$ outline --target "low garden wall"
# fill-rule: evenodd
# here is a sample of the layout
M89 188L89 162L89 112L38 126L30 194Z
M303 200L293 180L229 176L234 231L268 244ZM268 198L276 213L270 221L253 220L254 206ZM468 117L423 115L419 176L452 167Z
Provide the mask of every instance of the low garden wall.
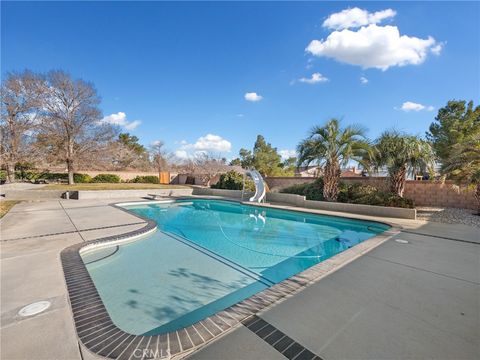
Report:
M40 200L61 199L65 192L66 191L58 190L44 190L36 189L34 190L7 190L3 192L3 194L7 200L27 200L31 201Z
M154 189L132 190L92 190L70 191L70 198L75 199L113 199L118 198L141 197L146 197L150 194L154 194L160 196L172 196L176 197L183 196L188 196L192 195L193 189L189 188L183 189Z
M241 199L242 195L242 191L240 190L233 190L217 189L202 187L195 187L193 190L193 195L206 196L219 196L233 198L237 199ZM253 192L245 192L244 195L244 199L248 199L249 197L253 196Z
M447 207L473 209L477 209L477 203L472 190L462 188L460 191L456 190L455 182L449 181L442 182L440 181L423 181L407 180L404 195L405 197L413 200L416 206ZM298 177L268 177L265 180L271 190L276 191L292 185L312 182L316 178ZM388 179L383 177L359 177L357 178L342 178L341 181L348 184L358 183L375 186L380 190L388 190Z

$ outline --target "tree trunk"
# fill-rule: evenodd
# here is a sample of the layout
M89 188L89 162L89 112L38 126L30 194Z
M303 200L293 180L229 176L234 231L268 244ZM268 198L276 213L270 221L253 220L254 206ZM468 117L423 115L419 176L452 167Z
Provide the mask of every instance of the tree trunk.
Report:
M67 159L67 163L68 177L68 183L69 185L73 185L74 183L74 173L73 160L69 159Z
M477 183L476 188L474 195L477 201L477 205L478 215L480 215L480 183Z
M323 195L325 201L336 201L338 194L338 185L341 173L339 165L334 163L334 164L326 162L325 170L323 179L324 181Z
M11 162L8 162L6 166L7 174L7 179L9 183L11 183L15 182L15 164Z
M398 195L399 197L403 197L405 186L406 177L406 173L407 171L406 166L402 166L398 171L390 175L390 189L391 193Z
M74 161L72 157L73 157L74 151L74 143L73 141L69 136L67 142L68 143L67 156L67 160L68 180L68 184L73 186L74 182Z

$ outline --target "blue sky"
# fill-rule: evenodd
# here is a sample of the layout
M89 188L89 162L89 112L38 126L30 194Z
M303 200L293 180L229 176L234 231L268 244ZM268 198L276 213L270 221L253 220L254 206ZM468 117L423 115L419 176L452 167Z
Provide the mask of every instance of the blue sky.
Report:
M261 3L247 2L134 2L1 2L1 51L2 73L27 69L43 72L53 69L62 69L94 83L102 98L102 109L107 121L117 122L147 145L159 139L165 140L168 149L181 156L204 150L222 153L229 158L235 157L241 147L251 148L257 134L261 134L280 150L292 150L313 125L323 123L331 117L341 117L344 124L359 123L366 127L371 138L391 127L423 135L441 107L450 99L480 100L480 2L265 2Z

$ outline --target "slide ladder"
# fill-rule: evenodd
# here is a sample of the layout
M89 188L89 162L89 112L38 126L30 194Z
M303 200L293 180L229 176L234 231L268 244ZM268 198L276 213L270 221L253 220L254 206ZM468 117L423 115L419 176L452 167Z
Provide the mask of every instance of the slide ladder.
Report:
M244 173L252 178L255 185L255 194L248 200L251 202L256 202L261 203L264 199L266 194L266 190L265 185L263 179L261 175L257 170L253 169L252 170L248 170ZM242 199L243 197L243 192L242 194Z

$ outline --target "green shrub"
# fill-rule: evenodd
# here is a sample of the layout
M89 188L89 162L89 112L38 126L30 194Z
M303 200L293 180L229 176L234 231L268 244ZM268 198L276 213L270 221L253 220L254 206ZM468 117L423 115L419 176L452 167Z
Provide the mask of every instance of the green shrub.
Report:
M322 201L324 200L323 193L323 188L324 184L323 179L321 177L310 183L294 185L280 190L281 193L287 193L301 195L306 196L306 200L313 200Z
M393 207L410 208L414 208L414 202L410 199L402 198L395 194L380 191L371 185L357 184L348 185L341 182L339 184L339 193L337 199L338 202L347 203L371 205ZM318 177L314 182L303 184L294 185L283 189L279 192L295 194L306 196L307 200L312 200L323 201L323 179Z
M211 185L211 188L219 189L238 190L242 190L243 186L243 175L233 170L232 170L220 175L219 181L215 184ZM255 186L252 179L249 177L245 177L245 191L255 191Z
M15 172L15 178L21 180L25 180L34 182L39 179L47 180L52 182L57 181L63 180L64 181L68 181L68 173L61 173L41 172L33 170L20 170ZM87 174L78 173L74 173L74 183L88 183L92 181L92 178Z
M77 183L88 183L92 182L92 179L90 175L81 173L74 173L74 182Z
M112 174L97 174L92 180L92 182L97 183L118 183L120 182L120 178L118 175Z
M68 181L68 173L57 173L43 172L27 171L23 172L25 180L34 181L40 179L51 181ZM92 178L87 174L78 173L74 173L73 177L75 183L88 183L92 181Z
M135 183L144 183L159 184L159 178L158 176L154 176L148 175L146 176L136 176L134 179L130 180L130 182Z
M344 184L338 195L337 201L341 202L356 203L363 203L362 199L372 196L378 192L378 189L373 186L356 183L351 185Z
M15 178L19 180L24 180L33 181L37 179L40 175L41 173L37 171L33 170L16 170L15 173Z
M406 198L402 198L395 194L384 192L378 192L364 197L354 202L354 203L361 204L381 206L395 207L408 208L414 208L414 204L412 200Z
M63 180L68 180L68 173L56 173L45 172L38 174L39 175L35 178L48 180L52 181Z
M4 170L0 170L0 180L6 180L7 178L7 172Z

